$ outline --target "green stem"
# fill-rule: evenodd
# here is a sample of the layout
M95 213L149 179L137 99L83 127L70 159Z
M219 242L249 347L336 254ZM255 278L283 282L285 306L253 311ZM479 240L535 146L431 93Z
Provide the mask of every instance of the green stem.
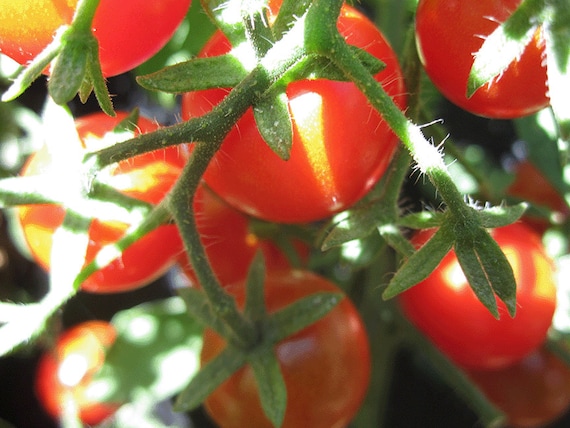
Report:
M92 24L95 14L101 0L80 0L77 6L73 20L73 25L76 30L83 32L91 32Z

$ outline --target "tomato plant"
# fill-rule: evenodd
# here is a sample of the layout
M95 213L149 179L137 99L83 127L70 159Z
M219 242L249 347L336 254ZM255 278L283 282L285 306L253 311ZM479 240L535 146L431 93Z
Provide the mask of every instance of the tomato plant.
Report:
M524 427L528 428L544 426L559 418L570 406L570 370L566 364L547 350L539 349L513 365L500 370L482 371L470 371L469 375L493 403L503 410L507 415L509 426L520 428Z
M276 351L287 389L288 401L283 427L296 427L306 425L313 427L337 427L346 426L360 405L368 386L370 373L370 357L366 331L357 311L348 298L344 298L331 312L315 323L277 344ZM205 402L206 409L217 423L227 428L249 426L263 427L271 425L265 416L260 404L254 375L249 367L244 367L235 373L211 394ZM305 296L322 291L337 292L338 288L328 280L307 271L294 270L269 273L265 282L265 297L267 309L271 313ZM205 331L201 359L204 364L215 357L225 346L225 341L209 329ZM226 288L241 306L244 302L244 282L239 282Z
M99 55L104 76L113 76L135 68L160 50L171 37L183 19L192 0L171 0L156 2L123 1L119 4L111 0L101 0L93 21L93 32L99 43ZM52 40L57 29L63 25L70 24L74 15L78 0L57 1L53 0L22 0L12 1L2 0L0 4L0 51L21 64L25 64L37 56Z
M170 223L161 226L149 233L123 252L122 256L104 268L91 275L82 285L83 290L97 293L120 292L130 290L146 284L164 272L174 263L175 256L182 252L182 244L176 227ZM110 173L110 185L127 195L152 204L160 202L177 178L184 163L184 157L176 147L142 155L115 165ZM18 207L18 216L24 236L34 258L43 268L49 271L53 234L63 222L66 208L52 204L37 204ZM76 128L80 138L75 141L64 141L65 144L81 144L85 150L95 150L102 147L106 144L105 134L112 131L127 114L121 111L115 119L102 113L96 113L76 120ZM88 233L90 238L85 260L90 263L104 245L114 243L123 236L129 225L121 222L99 221L96 212ZM58 174L59 164L54 163L47 146L30 157L21 174L27 176L42 174ZM158 128L158 124L146 118L141 118L137 123L137 132L149 132Z
M116 403L104 403L97 400L96 386L92 384L92 376L103 366L106 350L115 342L116 332L112 325L104 321L87 321L73 327L59 336L53 349L45 353L39 361L36 376L36 392L39 399L46 410L52 417L59 419L66 413L76 414L80 420L87 424L96 425L114 413L120 405Z
M492 231L492 235L504 252L513 269L517 285L517 311L514 319L509 316L502 302L499 303L501 319L495 319L477 298L467 282L454 252L450 251L431 275L423 281L400 295L400 303L406 315L446 354L460 366L472 368L500 368L516 362L534 350L544 341L551 323L556 304L556 291L552 260L546 254L538 235L522 223L515 223ZM435 231L425 229L414 237L415 244L421 247Z
M285 161L272 152L263 140L257 129L252 111L247 112L228 135L205 175L205 180L212 189L233 206L250 214L271 221L286 223L298 223L321 219L350 206L365 194L385 171L397 145L397 139L379 114L375 112L353 83L317 79L294 81L287 86L288 108L293 121L293 142L289 159ZM396 56L379 30L364 15L345 5L338 22L339 29L349 43L364 49L386 63L386 68L375 76L400 107L405 108L405 88ZM223 99L227 92L224 88L188 93L184 95L182 109L185 120L202 115ZM221 33L216 33L202 51L201 56L219 55L230 50L230 45Z
M257 251L262 250L267 270L289 269L290 264L283 252L269 239L263 239L250 229L250 219L226 203L206 188L201 186L196 197L195 210L197 214L197 227L211 265L218 279L222 285L228 285L243 279L247 276L248 269ZM193 269L189 263L187 254L182 252L178 260L186 276L197 285L197 280ZM303 256L307 256L307 247L296 241L296 248Z
M495 118L512 118L531 114L548 105L546 69L544 62L544 44L541 31L537 31L532 41L520 56L502 75L477 90L469 99L466 95L467 91L467 81L474 59L474 55L482 45L484 40L500 23L505 21L520 4L522 0L485 0L476 2L456 0L419 0L416 16L416 37L419 55L428 76L445 97L465 110L478 115Z

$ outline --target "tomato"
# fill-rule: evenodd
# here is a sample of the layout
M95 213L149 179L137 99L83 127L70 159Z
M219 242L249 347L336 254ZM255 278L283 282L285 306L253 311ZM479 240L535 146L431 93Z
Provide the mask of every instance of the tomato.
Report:
M112 325L104 321L88 321L77 325L62 334L57 340L54 349L42 356L38 364L35 383L36 395L48 413L55 418L60 418L65 410L75 410L79 418L86 424L95 425L112 415L121 404L115 403L103 403L94 398L97 386L91 383L93 376L104 364L106 350L113 344L116 338L116 332Z
M222 285L228 285L246 278L251 263L257 251L262 250L267 270L288 269L290 265L287 259L277 246L267 239L262 239L250 230L250 219L227 204L207 188L199 187L194 207L196 214L197 227L201 236L201 240L213 270ZM186 253L182 253L178 260L184 274L192 281L194 285L198 285L194 271L188 261ZM296 249L302 257L307 256L308 248L296 240Z
M371 367L369 347L365 328L356 309L348 299L344 298L337 306L322 319L277 344L275 349L287 389L288 401L283 427L299 427L304 426L329 428L347 426L361 404L368 386ZM248 365L236 372L213 392L205 401L207 411L219 425L225 428L236 427L272 427L262 411L253 372ZM265 295L267 310L271 313L303 297L322 291L339 292L338 288L326 279L306 271L291 270L268 273L265 285ZM203 364L215 357L225 346L225 342L208 328L205 332L201 359ZM239 282L227 288L242 307L244 302L244 282Z
M103 293L127 291L145 285L166 271L174 262L176 257L183 248L177 228L173 223L160 226L129 247L121 256L106 267L94 273L82 284L82 290L92 292ZM159 203L178 177L185 161L177 146L141 155L115 165L111 171L109 181L112 186L127 195L154 204ZM18 207L18 217L27 243L36 262L49 272L53 233L63 222L65 211L63 207L57 205L39 204ZM103 136L115 127L128 114L119 111L117 117L112 118L102 113L96 113L76 120L76 126L80 139L76 141L88 150L96 150L101 148L107 143ZM89 244L86 255L86 263L91 262L103 246L118 241L124 234L129 225L124 223L98 220L96 212L89 230ZM48 173L58 173L46 146L29 159L21 173L26 176ZM158 128L158 124L141 117L137 124L137 133L149 132ZM64 141L61 143L70 144L75 142Z
M93 20L93 32L99 43L99 52L103 74L108 77L122 73L138 66L160 50L170 38L183 20L192 0L173 0L151 1L124 0L120 2L109 0L101 0ZM55 32L61 25L71 24L78 0L0 0L0 51L21 64L27 63L37 56L52 40Z
M350 206L365 194L384 173L398 143L396 136L353 83L317 79L292 82L287 86L288 106L293 122L293 143L289 161L284 161L271 151L257 130L252 110L248 110L229 134L205 174L205 181L218 194L237 209L266 220L285 223L301 223L325 218ZM396 56L379 30L363 14L348 6L343 6L337 26L348 42L364 49L386 63L386 68L375 76L400 107L405 108L405 87ZM208 112L225 97L228 91L222 88L184 94L182 104L182 113L186 120ZM204 56L220 55L230 50L229 42L218 31L199 55Z
M545 252L539 236L522 222L490 231L512 266L517 285L517 309L515 318L510 317L503 302L498 302L500 320L495 319L479 301L467 282L453 250L445 256L435 271L425 280L408 290L400 294L399 298L403 311L413 323L431 339L436 346L460 366L468 368L491 369L508 366L523 358L543 343L550 326L556 304L556 290L554 274L554 265ZM420 246L434 233L432 229L417 234L414 239L415 245Z
M548 208L553 211L555 221L562 222L570 216L570 208L561 195L542 173L527 159L516 164L514 170L515 174L515 178L506 191L507 195L513 196L524 200L533 204ZM546 219L542 218L526 216L525 222L532 225L534 229L541 233L545 231L550 224Z
M505 21L520 4L522 0L420 0L416 11L416 37L419 55L428 76L445 97L462 108L472 113L492 118L515 118L533 113L548 105L546 69L544 63L544 43L539 29L518 60L514 61L502 75L491 83L478 89L470 99L466 97L468 76L474 61L474 55L481 47L486 37Z
M543 349L539 349L512 366L500 370L484 371L469 371L469 376L491 401L507 415L509 426L521 428L542 427L562 416L570 406L570 368L551 353Z

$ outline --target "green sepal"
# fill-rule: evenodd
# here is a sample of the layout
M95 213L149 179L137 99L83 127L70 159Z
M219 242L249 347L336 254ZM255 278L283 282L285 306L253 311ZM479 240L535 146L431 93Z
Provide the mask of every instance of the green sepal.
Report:
M253 107L254 117L259 131L264 140L272 150L283 160L288 160L290 156L290 151L292 146L293 134L293 127L291 118L288 107L288 98L285 89L275 84Z
M506 257L499 246L486 230L481 228L458 236L455 245L455 252L464 273L471 287L484 306L498 319L499 316L495 294L504 302L510 315L514 317L516 310L516 284L512 268Z
M186 387L178 396L174 404L174 410L179 412L188 411L196 408L220 385L247 362L247 354L236 348L228 345L223 351L201 368Z
M486 38L483 44L477 53L468 78L466 96L471 97L477 89L490 82L506 70L512 62L519 58L533 37L538 25L537 15L543 7L544 0L532 0L523 2L514 13Z
M63 35L63 46L55 61L51 77L48 82L48 89L51 96L56 103L62 105L73 99L80 89L87 72L87 65L90 53L93 48L93 43L97 46L97 42L93 35L91 39L82 34L75 37L71 28Z
M235 87L246 77L248 72L236 57L230 53L223 55L204 58L197 58L164 68L154 73L137 77L137 82L146 89L160 91L170 93L181 93L213 88L228 88Z
M271 343L276 343L300 331L319 320L329 312L345 297L343 293L329 292L318 292L305 297L298 300L273 313L269 318L265 324L263 337L268 339Z
M99 45L93 42L87 64L87 73L85 78L92 87L96 99L102 111L113 118L116 114L112 102L101 67L99 56ZM81 98L81 92L82 86L79 91L80 97Z
M568 102L568 95L570 91L570 10L566 1L558 0L552 1L551 9L549 14L550 18L545 26L546 57L550 102L553 111L557 122L561 140L570 141L570 106Z
M321 251L327 251L332 248L340 246L350 241L367 237L376 231L380 222L376 207L364 206L366 207L357 207L342 214L342 218L338 219L328 232L321 244Z
M444 212L436 211L424 211L408 214L402 217L398 220L398 224L403 227L414 229L425 229L439 227L443 223L445 216Z
M248 355L248 362L252 369L255 377L261 403L264 412L267 417L275 427L281 427L285 416L287 401L287 391L285 383L277 357L272 347L260 347Z
M215 314L207 297L204 292L198 289L189 287L185 287L177 290L178 294L184 301L188 311L191 316L196 319L202 324L211 328L223 337L231 337L228 326Z
M232 46L236 46L247 40L242 18L241 0L201 0L202 8L215 25L226 35Z
M390 299L419 283L428 277L435 269L439 264L445 255L452 249L453 243L453 237L445 223L426 243L410 256L398 270L392 278L382 295L383 299Z
M267 315L265 304L264 282L266 273L264 260L262 251L258 251L255 256L253 261L249 268L246 283L246 297L244 311L245 317L255 323L264 320Z
M477 215L480 221L481 226L485 228L494 228L506 226L513 223L521 218L529 205L525 203L521 203L511 206L498 206L486 208L478 212Z

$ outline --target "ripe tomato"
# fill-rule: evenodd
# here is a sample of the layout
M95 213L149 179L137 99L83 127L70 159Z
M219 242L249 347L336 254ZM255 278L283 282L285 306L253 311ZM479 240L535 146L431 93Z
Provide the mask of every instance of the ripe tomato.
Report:
M93 23L94 34L99 42L99 52L103 73L107 77L119 74L134 68L155 54L165 45L184 18L192 0L175 0L147 1L125 0L118 2L111 0L101 0L95 15ZM21 64L25 64L37 56L52 40L55 32L60 26L71 23L78 0L0 0L0 52L7 55Z
M509 426L520 428L543 427L562 416L570 406L570 369L566 364L544 349L539 349L512 366L499 370L469 372L469 376L491 401L507 415Z
M512 12L518 7L522 0L420 0L416 14L416 37L419 55L428 76L445 97L465 110L478 115L494 118L515 118L533 113L548 105L546 68L543 63L544 53L544 44L539 30L518 60L512 63L504 73L490 84L480 88L468 100L466 96L468 76L474 61L474 54L479 50L487 36L509 17Z
M548 208L552 210L558 221L562 222L570 216L570 208L561 195L539 170L529 160L523 160L516 165L514 170L515 174L515 179L511 184L506 191L507 195L513 196L534 204ZM524 221L540 233L542 233L551 225L546 219L542 218L526 216Z
M228 136L205 174L205 180L212 189L234 207L247 213L270 221L286 223L301 223L325 218L350 206L365 194L385 171L399 142L382 118L370 105L353 83L317 79L297 81L289 84L286 91L289 99L289 111L293 120L293 143L289 161L282 160L268 148L257 129L251 109L240 119ZM396 56L378 29L363 14L348 6L343 6L337 26L348 42L364 49L385 62L387 67L375 77L401 108L405 108L405 91L402 75ZM185 94L182 103L183 118L187 119L205 114L228 94L223 88ZM219 55L230 50L230 45L223 35L217 32L201 52L201 56Z
M333 310L320 320L276 345L276 352L286 385L288 398L283 428L305 426L326 428L347 426L361 404L368 386L370 374L370 360L369 347L364 326L356 309L348 299L344 298ZM235 373L212 393L204 403L207 411L219 425L225 428L236 427L272 427L262 410L253 373L250 367L246 366ZM312 273L298 270L270 272L265 282L266 304L270 313L313 293L324 291L339 292L338 288L327 280ZM204 364L215 357L225 346L225 342L211 330L206 329L201 359ZM244 303L244 282L239 282L226 289L235 296L239 305Z
M207 188L201 187L198 191L194 208L196 213L198 230L202 238L202 243L214 271L222 285L228 285L246 278L250 265L257 251L262 250L267 270L274 270L291 268L288 260L275 244L270 241L261 238L251 231L248 217L227 204ZM178 260L184 274L192 281L194 285L198 285L196 277L185 253L182 253ZM301 256L306 256L308 248L295 240L296 248Z
M121 404L115 403L101 403L93 396L97 394L96 386L91 383L93 376L104 364L106 349L112 345L116 338L116 332L112 325L103 321L87 321L72 328L61 335L58 339L54 349L43 355L38 364L35 387L37 396L47 412L56 419L60 418L65 411L76 411L79 418L86 424L96 425L114 413Z
M517 310L515 318L511 318L502 302L498 302L501 317L497 321L479 301L467 282L454 252L448 253L437 268L428 278L400 295L399 299L405 313L412 322L432 340L437 347L460 366L468 368L493 369L508 366L523 358L539 346L544 340L551 323L556 304L556 291L553 263L546 254L539 237L533 230L521 223L514 224L492 230L492 235L504 252L513 269L517 285ZM426 230L417 234L414 239L415 245L420 246L433 234L433 230Z
M182 244L176 225L168 224L159 227L141 239L124 251L121 257L89 277L81 286L84 291L103 293L127 291L144 285L157 277L173 264L175 258L182 250ZM116 164L111 172L110 182L113 187L129 196L154 204L158 203L169 190L178 177L184 164L184 156L180 155L178 147L174 147L142 155ZM27 243L36 262L49 272L53 233L63 222L65 211L63 207L56 205L38 204L21 206L18 210L18 216ZM127 114L119 111L116 118L112 118L102 113L96 113L76 120L76 127L83 147L88 150L97 150L105 145L104 135L112 130ZM86 263L91 262L103 246L117 241L123 236L129 225L124 223L103 221L94 218L89 229L90 240L86 256ZM29 159L21 173L28 176L55 172L51 155L46 146ZM158 124L142 117L137 124L137 133L149 132L158 128ZM71 144L75 142L65 141L61 143Z

